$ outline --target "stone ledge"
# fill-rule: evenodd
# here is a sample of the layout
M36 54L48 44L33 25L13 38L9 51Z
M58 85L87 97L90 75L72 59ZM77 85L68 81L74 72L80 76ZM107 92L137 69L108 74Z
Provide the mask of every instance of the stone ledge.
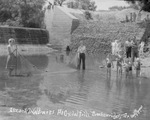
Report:
M37 55L44 54L48 54L56 50L53 50L55 49L50 48L45 45L18 45L18 52L22 55ZM7 49L7 45L0 45L0 56L6 56L8 54Z

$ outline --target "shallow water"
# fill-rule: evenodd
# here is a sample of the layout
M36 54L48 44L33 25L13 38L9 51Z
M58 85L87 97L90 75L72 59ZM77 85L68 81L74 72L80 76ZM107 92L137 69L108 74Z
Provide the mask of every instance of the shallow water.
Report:
M146 78L135 78L135 76L125 79L124 75L120 76L120 75L117 76L115 71L112 71L111 77L106 77L106 68L99 68L99 66L104 57L103 55L91 56L86 57L86 70L84 71L75 69L68 65L68 61L72 60L72 55L68 56L64 53L58 53L60 52L46 55L34 56L26 56L26 58L40 70L42 74L37 74L32 76L26 77L14 77L6 79L0 79L0 118L3 120L36 120L79 120L77 119L86 120L112 120L116 118L120 117L121 120L150 120L150 95L149 91L150 85L150 79ZM10 108L23 109L30 108L35 111L39 111L34 108L38 107L43 111L49 111L49 115L37 115L21 113L12 112ZM0 58L0 71L3 72L5 67L6 56ZM73 113L78 113L78 115L74 117ZM131 116L124 116L125 113ZM82 117L80 116L79 112L82 113Z

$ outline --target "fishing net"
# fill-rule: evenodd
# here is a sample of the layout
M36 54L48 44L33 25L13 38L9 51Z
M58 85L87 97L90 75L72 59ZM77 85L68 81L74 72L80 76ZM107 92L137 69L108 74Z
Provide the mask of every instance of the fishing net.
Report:
M30 76L35 74L39 74L42 72L40 70L27 59L23 56L18 53L17 59L16 62L17 62L16 66L17 64L16 68L15 72L16 71L15 75L20 76Z
M13 70L12 68L11 76L14 77L27 77L32 76L36 74L41 74L39 73L43 72L34 65L27 59L23 56L21 55L17 52L13 59L13 62L11 62L14 66ZM0 79L8 79L9 74L7 73L9 73L9 69L5 71L3 71L0 75Z
M78 64L79 60L78 58L78 54L76 54L71 60L69 63L69 66L73 68L77 69Z

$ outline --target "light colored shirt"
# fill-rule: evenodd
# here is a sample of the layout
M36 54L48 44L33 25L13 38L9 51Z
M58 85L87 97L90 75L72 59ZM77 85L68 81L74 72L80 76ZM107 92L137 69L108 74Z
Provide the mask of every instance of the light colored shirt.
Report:
M86 47L84 46L79 46L78 50L76 51L79 53L85 53L86 51Z
M143 48L144 48L144 42L141 42L140 47Z
M132 45L132 40L131 42L127 41L125 42L126 46L131 47Z
M111 63L111 60L108 58L106 58L106 63L108 63L106 64Z

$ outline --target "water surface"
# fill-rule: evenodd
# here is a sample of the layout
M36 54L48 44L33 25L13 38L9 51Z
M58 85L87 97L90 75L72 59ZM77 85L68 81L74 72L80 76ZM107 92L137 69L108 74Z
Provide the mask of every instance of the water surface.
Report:
M139 113L136 118L126 118L129 120L150 120L150 95L149 91L150 85L150 78L136 78L135 76L125 79L124 75L117 75L115 71L112 71L111 77L106 77L106 68L99 68L99 66L104 57L103 55L91 56L86 57L86 70L84 71L75 69L68 64L73 57L73 55L68 56L64 53L52 53L52 54L36 56L24 56L41 71L41 74L37 74L29 77L15 77L7 79L0 79L0 108L1 112L0 117L4 119L11 120L23 119L26 120L50 120L48 119L57 120L79 120L77 119L86 120L112 120L113 118L106 116L96 116L96 113L103 113L111 115L113 114L120 115L127 113L127 115L133 115L134 110L138 110ZM53 115L31 115L16 113L12 113L8 112L11 107L19 109L32 108L38 107L44 111L49 110L55 111ZM57 111L61 109L63 111L67 110L68 114L82 110L83 117L66 117L63 113L61 114ZM6 57L0 57L0 71L4 72ZM127 119L121 116L121 120L125 120Z

